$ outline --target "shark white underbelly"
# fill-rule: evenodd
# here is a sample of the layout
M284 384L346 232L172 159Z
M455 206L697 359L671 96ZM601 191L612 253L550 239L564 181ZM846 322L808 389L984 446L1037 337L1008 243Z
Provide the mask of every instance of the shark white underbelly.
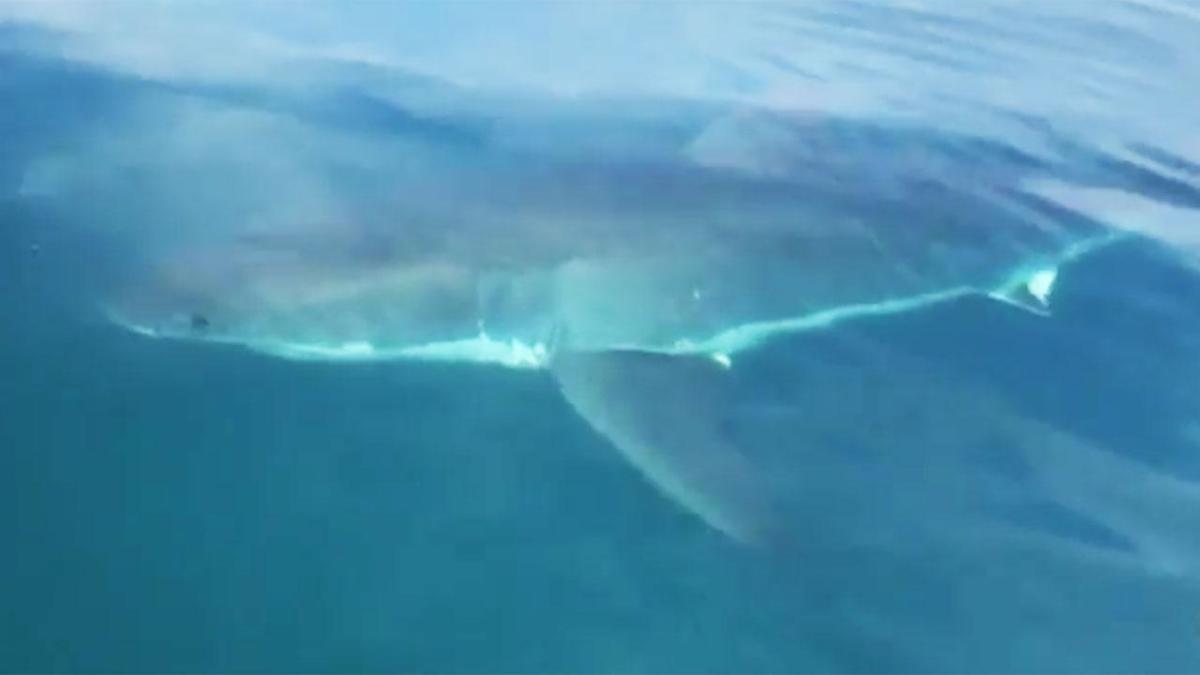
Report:
M827 328L857 318L901 313L980 293L1036 313L1047 313L1059 266L1113 240L1118 235L1102 234L1075 242L1059 251L1035 255L976 284L964 283L903 295L885 296L840 304L809 303L812 311L747 318L739 323L714 319L708 292L724 282L719 274L670 280L674 291L666 294L653 287L653 279L637 281L627 265L609 269L596 263L569 263L554 273L536 272L536 282L545 285L539 301L512 308L501 301L481 299L475 315L475 329L447 339L396 345L385 339L322 339L292 340L271 337L269 324L260 336L246 335L226 339L209 334L204 340L230 342L280 358L315 361L435 361L485 364L518 369L549 369L554 353L561 349L579 352L632 351L683 356L705 356L728 368L735 354L756 347L780 335ZM342 305L355 303L355 298L341 298L329 312L331 322L345 314ZM155 329L130 324L139 333L155 336ZM492 293L508 294L508 290L491 280ZM320 323L322 311L315 307L308 321ZM532 285L526 278L512 280L526 289Z

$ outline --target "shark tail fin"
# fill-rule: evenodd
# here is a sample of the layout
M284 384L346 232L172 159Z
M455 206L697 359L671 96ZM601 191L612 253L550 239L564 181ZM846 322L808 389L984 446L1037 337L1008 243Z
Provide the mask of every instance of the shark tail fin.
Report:
M775 529L773 509L767 498L764 481L722 429L720 379L730 377L721 365L703 357L683 357L635 351L559 352L552 367L564 396L581 416L624 455L657 488L718 531L746 544L765 545L773 543Z

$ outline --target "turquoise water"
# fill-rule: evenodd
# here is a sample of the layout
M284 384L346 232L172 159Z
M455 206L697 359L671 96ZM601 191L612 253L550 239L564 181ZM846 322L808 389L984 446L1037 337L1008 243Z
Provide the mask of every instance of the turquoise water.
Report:
M1036 487L1037 477L1001 439L963 445L970 462L948 461L918 436L873 448L845 447L803 461L841 467L838 484L820 484L809 465L795 471L794 486L823 493L796 528L802 551L768 555L731 545L656 493L571 414L542 373L447 365L326 365L278 361L227 348L135 340L105 323L80 321L65 298L33 281L53 249L30 259L18 238L6 242L3 302L12 316L4 337L4 568L3 661L9 670L306 670L536 671L1036 669L1188 670L1195 664L1197 590L1185 572L1098 560L1072 549L1080 545L1118 554L1141 551L1137 530L1163 524L1168 551L1186 554L1192 512L1176 496L1130 491L1111 498L1165 511L1130 528L1063 506ZM854 338L881 340L997 389L1008 404L1177 480L1192 481L1199 471L1194 446L1169 426L1193 410L1172 368L1188 354L1173 338L1197 320L1112 306L1113 279L1126 291L1185 298L1199 283L1140 245L1119 247L1065 272L1055 323L998 305L970 301L854 328ZM945 490L944 480L995 499L985 523L1002 520L1050 537L1040 542L968 532L944 542L924 527L959 527L934 505L913 504L913 494ZM840 335L782 343L742 365L755 385L770 390L797 360L838 358ZM886 543L846 550L824 524L846 521L845 539L878 535ZM962 423L952 404L924 424L944 427ZM1025 487L1012 504L996 482ZM1087 484L1087 457L1070 468ZM867 490L866 525L854 512ZM938 475L940 461L961 475Z
M861 75L827 111L788 175L859 204L881 199L872 217L926 227L903 245L937 247L939 227L976 218L990 234L1029 201L955 199L986 182L1019 193L1025 177L1104 190L1029 206L1048 230L1100 225L1125 237L1059 266L1048 313L974 294L779 336L734 357L715 406L697 395L696 416L721 411L722 428L767 473L783 514L780 540L765 548L738 544L659 492L571 409L547 372L455 363L287 361L226 344L144 338L106 320L96 301L164 241L205 243L248 222L369 218L376 170L393 134L433 138L469 158L482 145L511 143L535 157L542 142L569 155L658 153L708 109L662 104L640 136L589 146L617 113L591 110L548 130L476 123L482 113L416 97L415 114L335 63L284 92L256 89L254 40L229 48L230 65L188 53L194 9L127 33L82 12L47 15L9 7L0 19L0 279L0 539L0 670L8 672L1192 672L1200 670L1200 359L1200 282L1190 228L1200 227L1200 151L1186 103L1197 93L1185 78L1194 8L1116 2L1117 17L1022 17L1016 7L972 17L952 8L894 14L856 3L824 16L815 3L780 23L812 50L811 81L848 82L856 54ZM577 72L570 58L530 71L521 31L539 32L550 11L512 17L477 52L392 26L413 41L406 57L449 76L486 76L511 87L552 87ZM686 50L671 51L640 73L625 60L658 53L646 43L587 72L613 90L666 68L686 93L768 92L761 73L724 69L718 79L691 78ZM395 48L372 5L316 17L278 18L273 37L295 47L324 34ZM974 78L1013 86L964 90L954 103L936 95ZM143 45L154 58L134 66L110 41ZM221 30L248 18L221 4L208 29ZM454 15L421 19L453 37L467 24ZM617 11L603 21L655 34ZM1081 106L1076 84L1102 102ZM1022 62L1046 66L1022 79Z

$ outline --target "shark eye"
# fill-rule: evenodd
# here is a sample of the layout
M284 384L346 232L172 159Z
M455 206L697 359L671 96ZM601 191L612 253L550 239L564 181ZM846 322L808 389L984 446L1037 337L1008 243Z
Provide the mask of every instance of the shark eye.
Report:
M189 322L191 329L197 332L202 332L210 327L210 322L208 318L202 314L195 313L190 316Z

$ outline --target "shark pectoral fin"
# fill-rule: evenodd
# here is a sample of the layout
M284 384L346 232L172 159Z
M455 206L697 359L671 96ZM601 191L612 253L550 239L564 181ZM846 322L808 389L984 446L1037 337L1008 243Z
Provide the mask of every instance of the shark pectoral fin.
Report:
M660 490L714 528L744 543L765 543L773 530L772 515L763 480L722 430L719 384L730 376L721 365L707 358L674 356L636 351L560 352L552 367L566 399L591 426L609 441Z

